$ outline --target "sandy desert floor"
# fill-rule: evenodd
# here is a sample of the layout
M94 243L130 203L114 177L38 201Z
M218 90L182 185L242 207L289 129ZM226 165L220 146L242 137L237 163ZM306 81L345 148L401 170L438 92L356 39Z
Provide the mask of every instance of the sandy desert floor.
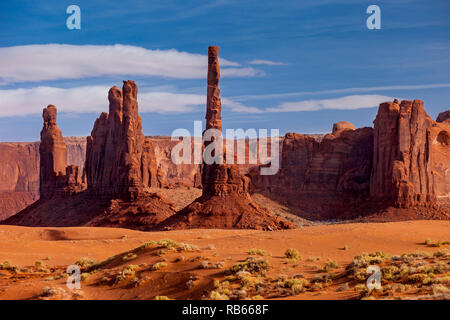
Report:
M293 230L266 232L250 230L188 230L157 232L142 232L124 229L79 227L75 228L39 228L8 226L0 226L0 299L154 299L158 297L174 299L285 299L436 298L449 298L450 284L450 221L408 221L388 223L364 223L309 226ZM365 268L369 263L383 266L383 289L369 295L365 289ZM82 271L81 289L70 291L66 285L66 267L78 261ZM296 249L301 257L293 250L286 255L287 248Z

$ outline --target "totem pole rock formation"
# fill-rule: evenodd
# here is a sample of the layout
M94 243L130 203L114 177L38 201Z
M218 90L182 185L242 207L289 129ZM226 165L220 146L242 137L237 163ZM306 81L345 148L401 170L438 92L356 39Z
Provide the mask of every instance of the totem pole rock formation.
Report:
M373 165L370 184L370 193L372 197L391 203L396 207L407 208L419 205L426 206L434 203L436 199L436 193L432 165L431 136L433 121L425 112L423 101L419 100L404 100L400 103L396 100L392 102L387 102L380 105L377 116L374 122L374 146Z
M82 191L85 186L81 178L81 173L78 167L73 165L67 166L67 148L61 132L56 123L57 115L57 110L54 105L50 105L43 109L43 118L44 122L41 134L41 142L39 147L40 159L40 186L39 190L41 199L49 199L55 196L63 196L70 195Z
M41 132L41 141L39 149L40 157L40 194L41 198L46 199L51 198L55 193L57 188L60 187L64 179L67 163L67 152L61 131L58 127L56 122L57 114L57 110L54 105L50 105L43 109L43 119L44 121L43 128Z
M124 81L122 91L116 87L111 88L108 95L109 103L109 113L103 113L96 121L91 134L87 139L86 161L85 166L88 188L97 194L106 197L119 197L130 200L136 199L142 192L144 187L141 168L144 150L144 138L141 118L138 113L137 96L137 86L134 81ZM147 150L151 151L147 145ZM147 180L152 179L147 176ZM148 161L147 157L143 158Z
M202 173L202 196L175 215L169 218L161 224L161 228L169 229L192 228L246 228L270 230L292 228L293 224L279 217L274 216L254 203L248 192L249 178L241 175L236 165L224 164L223 154L212 154L216 159L215 163L209 164L203 158ZM218 57L219 47L208 47L208 56L207 92L206 115L206 130L215 129L220 135L222 130L221 111L221 105L219 85L220 74ZM204 150L215 140L206 141L204 131ZM220 142L216 147L220 148Z

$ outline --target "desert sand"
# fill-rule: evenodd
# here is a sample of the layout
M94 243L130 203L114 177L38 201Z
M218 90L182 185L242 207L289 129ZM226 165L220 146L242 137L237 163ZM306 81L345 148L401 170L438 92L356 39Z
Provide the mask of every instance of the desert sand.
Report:
M0 261L7 261L16 268L15 272L0 269L0 299L153 299L157 296L164 296L173 299L208 299L214 288L214 280L223 281L232 266L248 257L251 249L265 249L266 255L257 259L265 259L270 265L265 279L276 279L280 277L311 279L321 274L318 270L330 259L340 265L330 273L342 273L345 266L349 265L354 257L364 252L381 251L391 255L399 255L418 251L432 254L443 249L423 244L428 237L432 242L448 240L450 233L450 221L407 221L386 223L358 223L308 226L296 229L275 231L198 229L155 232L145 232L116 228L97 228L83 227L59 228L0 226ZM357 299L360 294L347 278L338 278L325 287L296 294L287 289L270 287L257 297L268 299ZM67 266L73 264L81 258L89 258L99 263L113 256L117 256L96 270L89 272L81 284L82 289L72 291L67 288L64 276ZM167 239L198 246L191 251L162 249L156 245L134 250L145 243ZM129 279L117 282L117 276L130 264L135 265L138 271ZM301 255L301 259L289 261L283 257L287 248L296 248ZM158 261L168 265L160 270L151 270ZM250 298L258 294L247 288L247 295L239 298ZM442 261L448 264L448 254ZM349 283L348 287L340 288L344 283Z

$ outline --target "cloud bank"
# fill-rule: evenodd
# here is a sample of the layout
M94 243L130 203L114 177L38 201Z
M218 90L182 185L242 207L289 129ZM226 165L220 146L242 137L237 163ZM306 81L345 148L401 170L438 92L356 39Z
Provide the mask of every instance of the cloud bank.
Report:
M309 100L289 102L285 102L275 107L269 108L265 111L272 112L289 112L312 111L316 111L329 109L338 110L351 110L376 107L381 103L394 100L390 97L381 95L351 95L337 98L320 100Z
M42 45L30 45L7 47L0 48L0 84L6 84L24 82L34 82L50 80L75 79L90 77L99 77L109 75L131 75L152 76L182 79L199 79L204 78L207 70L207 59L206 55L181 52L174 49L166 50L152 50L130 45L78 45L56 44L46 44ZM263 73L251 67L242 67L239 63L221 59L221 75L233 77L250 77L260 75Z
M286 65L286 63L281 62L277 62L269 60L252 60L250 63L250 64L255 65L268 65L273 66Z
M22 116L41 113L43 108L50 104L55 104L60 112L76 114L87 113L99 113L108 111L108 102L107 95L109 86L87 86L71 88L60 88L43 86L32 88L25 88L0 90L0 117ZM290 112L315 111L328 109L347 110L376 107L382 102L394 100L392 97L380 95L354 95L322 100L312 100L285 102L274 107L263 109L245 105L228 98L222 98L223 107L237 113L245 113L260 114L266 112ZM141 113L152 112L164 114L186 113L196 111L203 110L206 102L206 95L197 94L162 91L160 87L140 91L138 96L139 108Z
M57 106L59 111L73 114L90 113L99 113L108 111L108 100L107 98L109 87L105 86L89 86L70 88L67 89L63 88L40 86L41 87L0 90L0 117L22 116L41 113L43 108L49 104L53 104ZM170 92L156 91L155 90L141 91L138 96L139 111L143 113L148 112L153 112L165 114L176 113L185 113L200 110L206 105L206 96L201 94L187 94ZM226 98L222 98L223 107L235 112L256 113L263 112L257 108L249 107Z
M232 99L236 101L255 100L260 100L280 98L284 98L307 95L335 94L344 93L351 93L370 92L379 91L402 90L410 90L427 89L446 88L450 88L450 83L436 83L434 84L403 85L382 86L366 87L345 88L341 89L334 89L314 91L305 91L285 93L264 94L254 95L248 95L236 96Z

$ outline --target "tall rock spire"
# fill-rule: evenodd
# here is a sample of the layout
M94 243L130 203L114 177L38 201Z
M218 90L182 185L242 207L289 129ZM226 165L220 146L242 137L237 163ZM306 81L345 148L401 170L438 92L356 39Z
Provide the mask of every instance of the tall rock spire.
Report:
M123 198L129 200L136 199L142 192L144 187L141 164L143 160L144 136L142 129L142 120L138 113L137 94L138 90L135 81L123 81L123 91L114 86L108 92L109 106L109 113L103 113L96 121L90 137L87 141L86 164L86 174L89 189L102 196Z
M241 175L236 165L225 164L221 161L207 164L204 158L202 166L202 196L175 215L169 218L161 224L162 228L174 229L183 228L238 228L262 229L269 230L293 228L292 224L281 218L273 216L253 202L248 192L248 178ZM218 56L219 48L213 46L208 48L207 100L206 105L206 130L217 130L216 134L222 134L221 104L219 86L220 73ZM204 147L205 149L215 140L207 141L204 131ZM217 152L217 148L221 148L222 144L217 143L213 152ZM221 153L214 155L214 158L223 157ZM213 139L223 137L216 137L212 134Z
M218 59L219 47L215 46L210 46L208 49L208 63L207 86L207 92L206 115L206 129L216 129L222 131L221 108L220 90L219 88L220 72L219 61Z
M58 127L56 122L57 116L57 110L54 105L50 105L43 109L43 118L44 122L42 131L41 132L41 141L39 149L40 157L40 196L44 199L50 198L55 194L57 186L63 181L66 172L67 160L67 153L66 146L61 131Z

